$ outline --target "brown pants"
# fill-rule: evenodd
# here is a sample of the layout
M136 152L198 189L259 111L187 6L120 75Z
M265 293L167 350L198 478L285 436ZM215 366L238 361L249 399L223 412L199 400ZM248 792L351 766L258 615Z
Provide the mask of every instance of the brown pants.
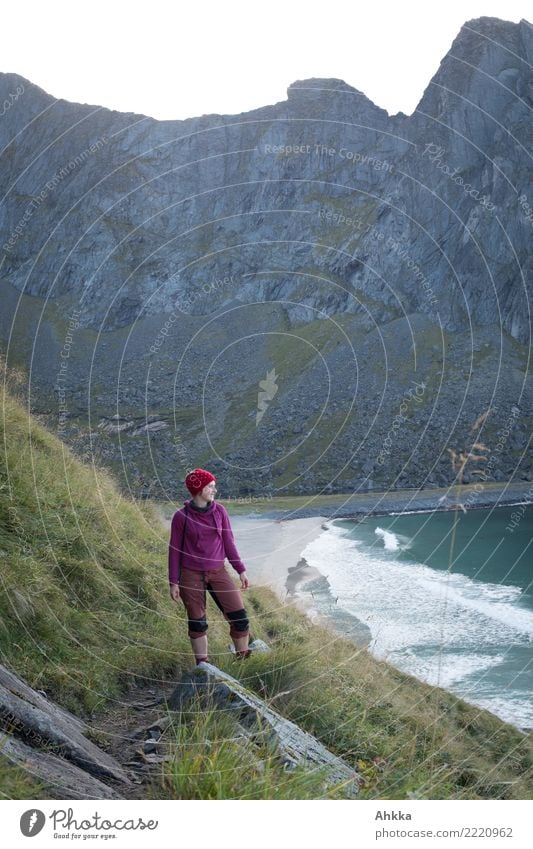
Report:
M230 635L235 638L246 637L249 633L249 623L240 593L224 565L220 569L203 571L190 570L182 567L179 579L180 596L186 608L188 619L188 634L191 639L196 639L203 636L208 628L206 617L206 591L208 591L225 618L230 624Z

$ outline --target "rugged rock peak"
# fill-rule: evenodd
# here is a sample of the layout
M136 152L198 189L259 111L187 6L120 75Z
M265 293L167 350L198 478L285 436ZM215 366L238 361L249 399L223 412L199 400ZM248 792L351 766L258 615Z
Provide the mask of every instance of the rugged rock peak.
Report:
M293 82L287 89L288 107L291 111L297 110L304 118L315 114L322 117L336 115L346 120L360 118L363 114L375 125L385 123L389 117L387 111L374 104L364 93L340 79L332 78L310 78Z
M533 105L533 32L531 24L524 20L517 24L490 17L482 17L465 22L425 91L416 112L438 115L442 120L458 109L475 110L477 106L487 109L495 115L518 98L525 98L523 105Z
M432 483L449 481L448 459L441 446L490 406L499 410L494 426L504 428L514 404L527 418L533 390L527 362L531 343L533 176L530 153L533 97L533 28L526 20L517 24L486 17L465 22L411 116L389 114L344 80L317 77L293 81L284 101L237 115L205 115L175 122L58 100L15 74L0 75L1 296L0 335L31 366L47 397L61 390L60 352L69 346L70 415L87 407L86 385L96 386L92 407L96 423L109 420L119 401L128 429L98 428L101 441L124 435L120 446L145 479L137 442L143 435L160 442L164 476L173 481L167 458L176 450L167 422L180 434L184 465L209 465L214 457L232 461L235 468L267 468L264 481L311 493L331 482L331 468L342 469L341 490L372 480L387 487L406 474L414 486L438 463ZM424 403L413 404L413 428L404 430L389 459L377 467L402 393L424 383ZM258 423L253 401L266 379L269 396L268 412ZM509 452L524 449L526 428L517 426ZM510 465L492 470L498 481L509 476ZM357 392L357 411L345 428L343 416L350 415ZM308 458L326 457L327 472ZM525 455L523 475L531 475L531 458ZM344 471L352 449L362 454Z

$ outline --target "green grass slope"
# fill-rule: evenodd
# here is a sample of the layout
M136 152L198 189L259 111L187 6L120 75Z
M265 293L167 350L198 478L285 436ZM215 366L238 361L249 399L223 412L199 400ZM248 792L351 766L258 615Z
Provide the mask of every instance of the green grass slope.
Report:
M166 569L168 535L152 505L126 500L107 471L76 459L69 449L32 417L16 397L16 376L9 374L10 389L0 388L0 552L2 560L0 602L0 661L66 707L84 716L101 709L111 711L134 676L153 680L178 674L192 666L184 610L169 599ZM359 770L365 779L362 798L532 798L532 739L487 713L403 674L315 624L262 587L246 594L254 635L270 642L273 652L254 656L241 666L233 662L227 650L227 624L210 608L210 654L219 666L239 678L284 715L301 725ZM155 798L316 798L329 796L320 777L300 770L288 775L267 752L252 750L239 740L229 718L199 713L175 719L175 760L165 765L147 792ZM0 793L6 798L46 798L46 790L21 770L9 767L0 757ZM245 783L241 764L247 764Z
M71 709L88 711L121 691L133 671L142 675L156 674L176 661L176 632L175 611L167 597L164 562L165 534L150 507L124 500L107 471L81 463L55 436L43 428L10 394L0 389L1 416L0 501L0 550L2 558L2 583L0 601L0 646L3 662Z

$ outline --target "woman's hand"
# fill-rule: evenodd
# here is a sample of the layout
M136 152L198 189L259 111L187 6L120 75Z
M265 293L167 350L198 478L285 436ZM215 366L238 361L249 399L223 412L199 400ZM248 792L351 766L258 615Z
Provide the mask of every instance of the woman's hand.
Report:
M179 585L177 584L170 584L170 594L172 599L176 602L180 601L180 596Z
M246 590L249 586L249 581L245 571L240 574L241 589Z

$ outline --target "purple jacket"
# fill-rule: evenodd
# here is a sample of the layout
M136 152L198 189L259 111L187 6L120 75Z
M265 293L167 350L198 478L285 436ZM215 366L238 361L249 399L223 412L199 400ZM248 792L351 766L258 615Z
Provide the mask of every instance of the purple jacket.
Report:
M214 500L206 512L199 511L190 506L192 498L184 502L188 507L188 515L183 546L182 567L193 570L202 571L220 569L226 557L236 571L240 574L246 570L240 558L236 548L228 514L224 506ZM169 583L178 583L181 542L185 518L185 511L183 507L172 516L168 558L168 567Z

